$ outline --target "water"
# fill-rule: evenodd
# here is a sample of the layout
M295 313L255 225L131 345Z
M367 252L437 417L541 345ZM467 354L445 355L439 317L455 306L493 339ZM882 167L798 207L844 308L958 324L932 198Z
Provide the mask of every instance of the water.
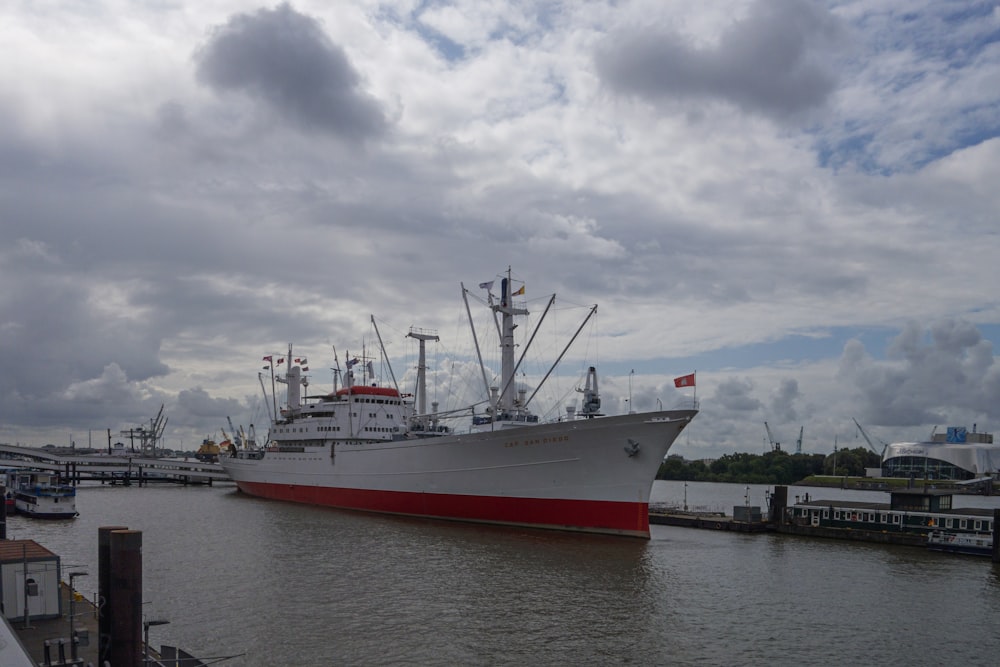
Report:
M168 618L171 624L150 629L151 644L176 644L203 658L243 653L225 665L453 665L457 664L812 665L869 664L894 665L994 665L1000 646L994 623L1000 618L1000 569L987 559L940 554L913 548L849 543L773 535L746 535L653 525L650 541L567 534L379 516L252 499L225 485L213 487L81 487L77 497L81 517L69 523L9 518L10 537L35 539L62 557L63 571L83 569L92 575L75 580L89 598L96 589L98 526L120 525L143 531L145 618ZM764 505L764 486L656 482L652 500L681 506L686 491L689 508L731 513L734 504ZM792 488L789 495L885 501L884 493ZM997 498L960 497L958 505L1000 502Z

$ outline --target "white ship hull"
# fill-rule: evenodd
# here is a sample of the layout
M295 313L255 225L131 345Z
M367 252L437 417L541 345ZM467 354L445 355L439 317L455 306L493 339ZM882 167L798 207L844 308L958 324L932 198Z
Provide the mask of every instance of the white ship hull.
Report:
M78 514L75 505L76 489L72 486L59 483L57 474L27 471L14 474L15 482L14 505L18 513L36 518L55 519L75 518Z
M698 411L678 410L564 421L488 432L363 443L315 439L298 440L294 446L277 444L266 451L245 452L223 457L221 463L241 490L255 496L343 508L433 518L649 537L648 502L655 475L670 446Z

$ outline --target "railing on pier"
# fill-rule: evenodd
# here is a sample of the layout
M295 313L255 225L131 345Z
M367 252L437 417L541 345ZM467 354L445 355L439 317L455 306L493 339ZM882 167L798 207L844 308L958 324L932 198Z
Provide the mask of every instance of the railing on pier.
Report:
M44 449L0 445L0 467L38 469L58 472L64 483L75 484L82 481L100 481L113 484L121 484L167 482L189 484L211 483L215 481L226 481L231 479L219 464L173 459L132 456L92 455L66 455L54 453Z

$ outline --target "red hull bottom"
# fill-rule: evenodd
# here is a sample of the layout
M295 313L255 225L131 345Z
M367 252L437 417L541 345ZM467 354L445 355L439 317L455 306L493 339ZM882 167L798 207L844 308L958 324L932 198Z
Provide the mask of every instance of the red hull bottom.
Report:
M430 518L609 534L649 538L648 503L505 497L384 491L274 484L243 481L236 484L242 491L255 496L338 508Z

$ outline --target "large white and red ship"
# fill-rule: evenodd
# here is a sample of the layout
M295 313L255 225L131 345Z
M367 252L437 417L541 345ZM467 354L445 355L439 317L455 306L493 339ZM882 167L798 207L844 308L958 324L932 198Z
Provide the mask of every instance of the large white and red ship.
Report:
M500 387L490 387L489 407L461 432L443 425L441 415L426 410L424 342L437 336L416 330L408 334L420 342L415 396L404 395L396 387L380 386L367 376L357 384L351 361L342 386L326 395L302 398L301 389L306 383L302 365L294 362L289 348L287 372L278 380L287 386L286 402L273 421L266 443L261 448L243 441L221 457L222 464L242 492L261 497L358 510L455 520L644 537L649 537L648 504L653 478L672 443L698 412L694 408L612 416L601 416L596 371L589 369L580 411L568 407L565 417L545 423L529 412L524 390L515 392L514 318L528 311L515 305L511 279L505 277L497 298L490 291L492 283L479 285L489 292L489 305L500 318L501 369Z

